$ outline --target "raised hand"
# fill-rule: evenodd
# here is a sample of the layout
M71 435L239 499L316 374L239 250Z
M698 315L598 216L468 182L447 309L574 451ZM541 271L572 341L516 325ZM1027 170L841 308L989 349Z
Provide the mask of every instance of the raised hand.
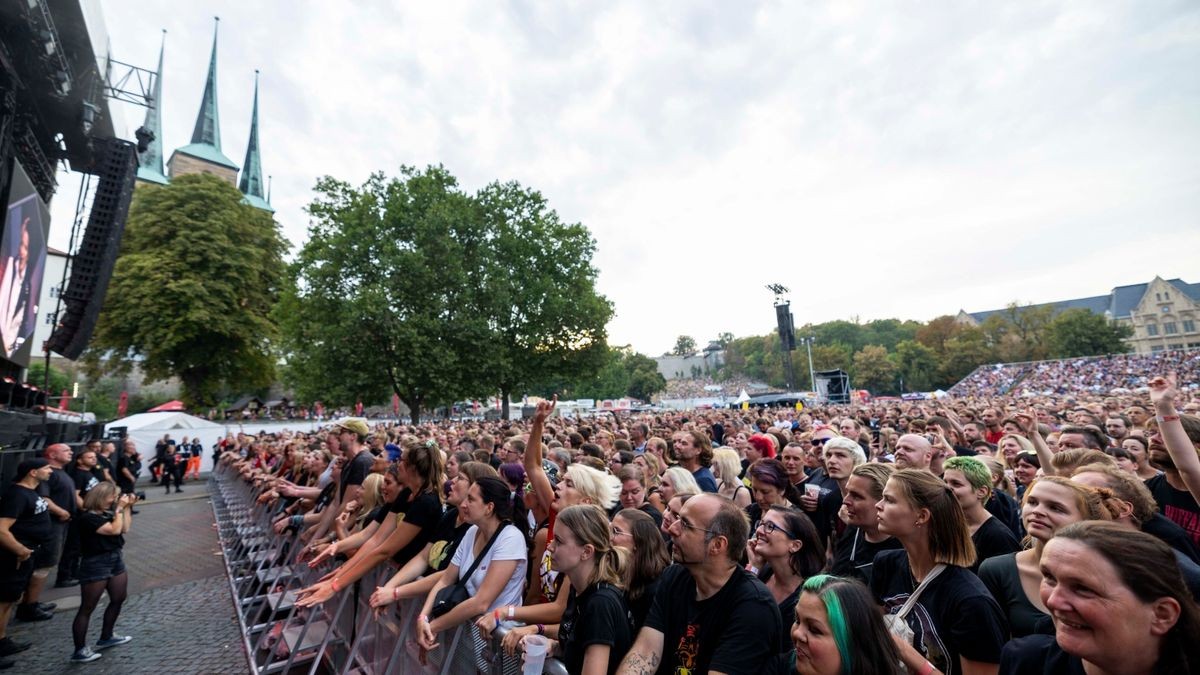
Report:
M1159 412L1168 412L1173 413L1175 408L1175 401L1178 397L1176 373L1170 372L1165 377L1159 376L1152 379L1149 383L1151 401Z

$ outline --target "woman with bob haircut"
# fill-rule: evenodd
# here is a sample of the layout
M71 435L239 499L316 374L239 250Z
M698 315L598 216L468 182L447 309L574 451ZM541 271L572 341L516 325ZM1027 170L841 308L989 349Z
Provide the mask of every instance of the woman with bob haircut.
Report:
M74 648L70 661L77 663L90 662L102 656L86 646L86 635L91 616L106 591L109 598L96 648L100 650L130 642L132 637L114 635L115 625L127 596L128 576L123 560L124 535L129 531L132 519L131 510L138 497L132 494L121 495L116 484L104 480L91 489L84 498L82 508L76 518L79 531L81 558L79 574L81 601L72 625Z
M894 472L885 485L882 499L876 504L880 532L896 537L904 549L879 553L875 559L871 584L872 593L888 615L898 615L912 594L918 596L906 616L890 620L902 661L909 672L976 675L997 673L1002 645L1008 640L1008 627L1003 613L984 585L969 569L976 556L962 509L953 491L940 479L925 470L905 469Z
M740 508L747 508L751 502L750 491L740 479L741 469L740 460L736 452L732 448L720 447L713 450L713 459L712 470L718 484L718 494L731 500Z
M901 675L905 672L900 666L900 656L868 589L856 580L823 574L810 577L803 585L795 611L789 618L794 619L789 632L793 650L779 656L771 673L796 673L802 675Z
M1060 476L1048 476L1036 480L1026 493L1023 510L1023 521L1032 547L1018 552L994 557L984 561L979 568L979 577L1006 613L1012 634L1016 637L1053 631L1045 606L1041 604L1037 589L1042 581L1041 560L1045 546L1060 529L1077 522L1092 520L1112 520L1120 516L1125 507L1110 490L1092 488Z
M1178 675L1200 672L1200 610L1185 586L1170 548L1158 538L1108 522L1081 522L1064 527L1045 546L1042 558L1043 577L1039 591L1041 601L1050 611L1055 627L1054 635L1035 635L1013 641L1005 648L1001 664L1003 673L1104 673Z
M642 627L655 595L662 572L671 564L671 558L659 527L645 512L634 509L624 509L615 515L611 524L614 545L624 548L629 551L629 559L625 569L623 584L633 618L635 634Z
M755 531L764 513L773 506L799 506L800 496L796 488L791 482L782 463L775 459L760 459L750 466L747 472L751 484L754 501L746 510L750 523L751 532Z
M692 474L684 468L677 466L672 466L664 471L660 485L661 492L664 503L668 503L678 494L684 493L689 494L699 494L701 489Z

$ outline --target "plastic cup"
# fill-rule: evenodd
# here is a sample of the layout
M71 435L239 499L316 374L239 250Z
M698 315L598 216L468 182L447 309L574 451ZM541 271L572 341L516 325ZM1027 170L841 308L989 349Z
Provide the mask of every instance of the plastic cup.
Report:
M547 651L548 641L544 636L531 635L524 638L524 644L525 652L522 670L523 675L541 675L543 669Z
M805 496L815 499L819 498L820 494L820 486L813 484L805 484Z

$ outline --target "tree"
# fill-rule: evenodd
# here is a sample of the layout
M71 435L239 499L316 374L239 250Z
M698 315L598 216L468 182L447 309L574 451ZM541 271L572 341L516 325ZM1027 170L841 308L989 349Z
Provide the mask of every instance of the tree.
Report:
M904 340L896 345L892 358L903 381L903 388L913 391L929 391L932 387L937 371L938 363L936 355L932 349L921 343L914 340Z
M71 389L71 377L56 368L50 366L50 379L48 387L46 381L46 365L44 361L36 361L29 366L26 376L26 382L47 392L49 396L56 397L60 395L62 391Z
M696 341L691 336L681 335L677 339L672 353L678 356L687 356L696 353Z
M486 242L475 303L487 317L490 333L487 375L502 397L502 416L507 419L510 393L522 391L532 383L550 378L597 371L604 362L607 350L606 326L613 314L612 304L595 290L597 270L591 265L596 243L583 225L562 223L541 194L514 182L489 184L476 195Z
M486 283L479 268L488 259L484 227L473 200L459 189L455 178L440 166L421 171L403 166L400 178L388 179L377 172L358 188L327 176L317 181L317 196L307 209L313 218L308 239L290 270L292 276L279 307L287 379L301 398L344 404L359 401L383 401L393 392L409 407L415 424L423 407L492 394L487 386L494 336L483 308L478 306L478 289Z
M995 362L995 353L987 343L983 333L978 327L961 326L956 335L945 342L945 351L940 360L939 379L934 384L939 387L948 388L982 364Z
M1048 349L1052 358L1067 358L1128 352L1128 346L1124 341L1132 336L1132 330L1129 326L1110 321L1103 316L1081 308L1074 308L1060 313L1050 324L1047 330Z
M729 332L723 332L718 334L717 338L717 342L719 346L723 349L727 347L734 339L734 335Z
M915 339L934 350L940 359L945 354L947 341L951 339L965 327L958 322L954 316L944 315L931 320L915 332Z
M853 360L853 381L857 387L866 389L875 393L895 391L895 366L889 358L887 350L883 346L873 345L866 345L855 354Z
M275 373L272 342L278 331L269 317L284 279L283 255L287 246L270 214L243 203L243 195L227 182L209 174L179 176L168 185L139 188L133 196L121 249L85 362L89 378L95 380L104 372L127 373L136 358L150 381L179 377L183 401L198 408L212 403L219 387L253 388L270 384Z

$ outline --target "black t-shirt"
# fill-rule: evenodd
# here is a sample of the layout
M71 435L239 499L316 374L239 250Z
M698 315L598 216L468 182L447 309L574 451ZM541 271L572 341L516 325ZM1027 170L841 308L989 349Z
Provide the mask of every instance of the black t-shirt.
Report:
M1020 543L1010 530L1006 527L995 517L989 517L971 537L976 550L976 560L971 569L975 573L983 561L989 558L1019 551L1021 547Z
M913 647L945 675L957 675L961 673L960 657L986 663L999 663L1001 649L1008 639L1009 632L1005 615L981 581L967 569L955 566L948 567L924 589L906 620L913 631ZM906 551L883 551L876 556L870 589L887 613L896 615L917 586L913 579Z
M55 504L73 515L76 510L75 490L76 490L75 482L65 470L52 467L52 474L50 480L46 484L50 500Z
M587 649L593 644L608 645L610 649L607 672L611 674L616 672L619 663L632 645L632 618L623 594L618 588L606 583L598 583L588 587L583 593L577 596L575 587L571 587L558 632L558 638L563 654L563 661L569 673L579 673L583 671L584 659Z
M745 570L735 569L727 582L716 594L705 600L696 600L696 585L689 571L681 565L671 565L664 572L645 624L649 628L660 631L664 636L662 660L658 672L664 674L680 672L703 673L715 670L723 672L753 673L763 669L778 651L782 623L774 597L759 580Z
M392 556L392 560L402 566L421 551L426 544L430 542L435 529L443 515L442 503L433 492L425 491L410 501L413 492L406 487L389 507L390 513L395 514L397 529L402 522L419 528L419 532L413 537L411 541Z
M902 545L895 537L889 537L879 542L869 542L861 529L851 525L836 542L831 573L837 576L856 578L866 584L870 584L875 556L879 551L901 549Z
M97 454L97 464L96 469L102 473L106 470L110 476L113 476L115 483L115 477L113 474L113 465L109 457Z
M369 450L364 449L358 452L351 461L342 468L339 496L344 498L346 490L349 486L361 485L369 473L374 463L374 457Z
M450 505L435 528L431 539L432 543L429 558L430 569L434 572L444 570L452 560L456 551L466 532L470 527L469 523L458 523L458 508Z
M314 503L313 512L318 513L331 504L333 500L336 488L335 484L330 482L321 491Z
M626 599L629 606L633 620L633 628L635 636L645 622L651 606L652 605L661 581L661 577L657 577L647 585L637 599L631 599L626 595Z
M53 532L48 501L34 490L14 482L6 490L0 500L0 518L12 518L14 522L10 529L11 534L23 545L30 548L51 542Z
M99 533L97 529L114 520L114 513L97 513L86 510L77 517L80 540L80 553L81 557L93 556L123 549L124 541L124 535L107 535Z
M70 475L74 482L75 488L81 497L85 497L87 493L103 480L103 476L98 474L98 469L87 470L75 465L69 471Z
M985 505L985 509L999 520L1000 524L1005 525L1018 540L1024 536L1023 528L1020 518L1020 505L1008 493L998 490L994 490L991 497Z
M1003 649L1000 661L999 675L1086 675L1081 658L1066 653L1058 645L1053 635L1038 634L1016 639L1007 644Z
M1141 527L1142 531L1158 538L1194 562L1200 564L1200 553L1186 531L1177 524L1159 513L1155 513Z
M1188 491L1175 489L1168 482L1165 474L1160 473L1145 482L1164 516L1182 527L1194 544L1200 546L1200 506Z

